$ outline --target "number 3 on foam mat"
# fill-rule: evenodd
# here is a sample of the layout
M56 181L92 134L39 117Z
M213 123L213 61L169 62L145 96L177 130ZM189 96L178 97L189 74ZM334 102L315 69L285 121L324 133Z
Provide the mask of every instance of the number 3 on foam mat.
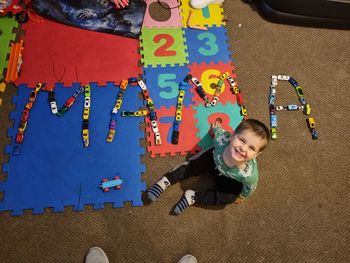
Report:
M219 48L216 42L216 37L214 34L207 32L203 33L202 33L197 36L198 40L203 41L205 46L206 47L200 47L198 50L199 53L204 56L213 56L217 54L219 50Z
M177 54L175 50L171 50L168 48L171 48L174 43L174 39L171 35L165 34L160 34L155 36L154 35L153 42L157 44L161 42L164 42L160 47L155 50L154 55L157 57L163 57L176 56ZM164 41L165 39L165 43Z

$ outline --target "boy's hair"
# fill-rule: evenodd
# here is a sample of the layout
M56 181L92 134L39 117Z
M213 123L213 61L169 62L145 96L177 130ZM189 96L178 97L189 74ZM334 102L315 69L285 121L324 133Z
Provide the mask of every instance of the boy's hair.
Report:
M245 120L244 120L239 124L235 130L235 133L238 134L244 131L245 130L250 130L252 131L258 136L262 139L264 139L268 142L266 144L259 149L259 151L263 151L265 148L270 139L270 134L268 129L265 124L258 120L254 119L247 119Z

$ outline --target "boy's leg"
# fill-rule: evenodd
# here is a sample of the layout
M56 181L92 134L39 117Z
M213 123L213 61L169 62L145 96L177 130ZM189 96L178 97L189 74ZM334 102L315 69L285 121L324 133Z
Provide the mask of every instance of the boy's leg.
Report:
M171 170L166 174L166 176L171 184L174 184L187 178L213 172L215 169L215 163L213 157L213 149L211 148L197 154L192 157L187 161Z
M179 201L174 208L174 213L178 215L182 213L185 209L194 204L211 205L223 205L233 203L241 192L242 187L242 183L230 178L220 175L218 170L215 170L210 174L215 177L216 189L214 190L195 191L191 190L187 190Z
M169 186L170 186L170 183L166 176L163 176L158 182L154 184L149 188L147 190L147 196L149 200L153 202L157 200L160 196L161 193Z
M229 204L233 203L241 192L243 184L231 178L221 175L215 175L216 190L211 190L199 191L195 193L195 203L199 204L208 205L222 205Z
M195 203L195 194L196 192L192 190L186 190L184 194L177 204L175 206L173 210L175 214L179 215L180 214L187 208Z
M207 172L211 173L215 166L212 153L212 148L205 151L199 153L195 155L187 161L176 167L170 171L164 176L156 183L150 187L147 191L147 196L151 201L155 201L159 198L161 193L169 186L192 176L196 176Z

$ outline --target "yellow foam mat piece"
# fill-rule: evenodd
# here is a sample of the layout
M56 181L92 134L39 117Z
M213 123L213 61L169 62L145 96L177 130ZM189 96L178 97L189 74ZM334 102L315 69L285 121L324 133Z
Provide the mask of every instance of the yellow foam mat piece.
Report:
M191 10L193 14L193 16L191 21L193 25L205 26L205 25L209 27L214 26L224 26L227 24L223 21L224 19L223 10L222 5L216 4L209 5L208 7L201 9L192 9L189 4L189 0L181 0L181 8L182 14L181 14L183 26L187 28L187 23L190 13Z

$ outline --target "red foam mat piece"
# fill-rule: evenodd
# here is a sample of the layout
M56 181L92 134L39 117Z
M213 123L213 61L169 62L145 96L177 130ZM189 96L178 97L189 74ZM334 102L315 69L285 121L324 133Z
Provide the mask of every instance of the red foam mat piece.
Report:
M28 22L22 26L25 31L23 58L23 63L21 69L21 74L16 83L26 84L30 87L34 87L37 82L43 82L51 86L57 83L62 83L68 87L74 82L79 82L83 83L92 82L97 82L102 86L108 81L115 81L119 83L121 79L126 79L132 76L136 76L143 71L138 65L141 56L138 53L139 41L135 39L131 39L115 35L85 30L64 25L45 19L43 23Z
M196 127L195 128L196 121L194 117L195 112L192 107L190 108L183 107L182 111L183 115L182 120L180 124L180 128L179 143L175 145L171 143L172 127L175 117L176 107L171 107L168 109L162 106L162 107L156 110L158 118L158 126L161 138L162 144L158 146L155 144L154 135L151 128L150 121L147 117L146 121L147 125L146 127L147 135L146 141L147 140L149 144L147 147L148 152L150 152L150 157L156 157L158 156L162 157L167 155L174 156L178 154L181 155L185 155L189 153L193 154L198 152L201 150L198 146L199 138L195 137L198 131Z

